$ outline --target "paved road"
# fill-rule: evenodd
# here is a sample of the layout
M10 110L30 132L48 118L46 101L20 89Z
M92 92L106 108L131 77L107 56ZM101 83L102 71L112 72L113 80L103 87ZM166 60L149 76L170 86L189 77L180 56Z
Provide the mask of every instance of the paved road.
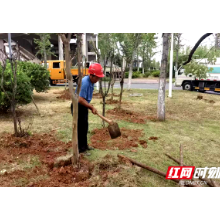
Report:
M143 83L135 82L131 84L131 89L156 89L157 91L158 87L158 83ZM120 88L120 86L119 82L116 82L114 86L114 88ZM173 90L180 90L183 88L181 87L174 87L173 85ZM168 90L169 86L168 82L166 85L166 90ZM58 86L63 86L66 84L57 84L59 85L55 85ZM125 83L124 86L124 88L127 88L127 83ZM76 86L75 82L74 84L74 88Z
M155 89L157 90L159 85L158 83L132 83L131 85L131 89ZM181 87L174 87L174 84L173 86L173 90L180 90L183 88ZM117 82L116 82L114 87L116 88L120 88L120 84ZM168 82L166 85L166 90L168 90L169 86ZM127 88L127 84L125 82L124 87Z
M158 82L154 80L150 81L152 80L143 81L139 80L134 80L131 85L131 89L153 89L157 90L158 88ZM206 91L206 93L216 95L220 95L220 93ZM174 87L174 85L172 86L173 90L182 90L182 87ZM119 82L115 81L117 82L115 83L114 88L120 88L120 86ZM169 88L169 83L166 83L166 90L170 89ZM125 81L124 88L127 88L127 81ZM64 86L66 84L62 84L60 85L59 84L55 86ZM76 85L74 82L74 87L76 87Z

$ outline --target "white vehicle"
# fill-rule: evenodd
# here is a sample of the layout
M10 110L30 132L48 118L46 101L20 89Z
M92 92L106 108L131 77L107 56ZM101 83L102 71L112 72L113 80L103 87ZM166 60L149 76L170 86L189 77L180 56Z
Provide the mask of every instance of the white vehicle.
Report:
M196 77L191 74L185 75L184 73L184 69L182 69L178 72L178 76L175 79L175 83L173 84L177 87L181 87L182 85L183 90L190 90L188 91L196 90L201 92L208 91L213 91L220 92L220 58L217 58L215 65L212 65L208 64L207 67L212 68L213 68L213 70L208 72L206 78L200 79ZM203 64L207 64L207 59L201 59L199 63Z

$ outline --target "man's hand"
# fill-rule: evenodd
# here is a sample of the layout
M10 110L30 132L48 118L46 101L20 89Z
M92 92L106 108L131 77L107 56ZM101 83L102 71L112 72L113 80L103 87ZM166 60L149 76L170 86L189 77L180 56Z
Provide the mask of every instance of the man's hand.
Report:
M92 106L91 110L93 114L97 114L97 109Z

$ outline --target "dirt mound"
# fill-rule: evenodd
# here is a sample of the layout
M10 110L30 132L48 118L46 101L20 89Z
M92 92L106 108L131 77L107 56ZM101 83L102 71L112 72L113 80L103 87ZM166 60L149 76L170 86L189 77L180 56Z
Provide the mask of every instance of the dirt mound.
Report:
M65 90L59 93L53 93L56 94L61 94L61 95L56 97L57 99L70 100L71 100L71 98L69 90L67 90L69 89Z
M198 101L199 100L203 99L203 96L199 95L197 97Z
M158 137L153 137L153 136L149 138L149 140L153 140L154 141L158 140Z
M216 102L213 100L204 99L203 96L199 95L198 95L196 99L199 100L205 100L203 101L207 102L211 104L214 104Z
M142 145L143 148L147 148L147 141L143 140L139 140L139 144Z
M99 93L93 93L93 98L102 98L102 95ZM119 94L115 94L114 92L113 97L118 97L121 95ZM111 94L109 94L105 97L111 97Z
M8 134L4 135L0 140L0 159L1 157L6 158L8 158L19 155L36 155L40 157L40 159L46 163L51 160L59 156L65 155L67 151L71 146L71 142L67 143L67 144L63 142L56 139L55 134L51 132L52 133L46 134L35 134L30 136L22 137L14 137L14 135ZM4 154L1 153L4 152Z
M91 177L92 173L94 167L92 163L91 163L86 159L82 157L80 160L80 168L75 168L74 169L72 165L61 167L55 167L48 172L49 178L46 179L36 183L31 184L30 186L38 186L42 187L47 186L53 187L64 186L89 186L89 178Z
M111 175L119 170L118 165L117 158L108 157L108 163L105 158L99 164L93 163L88 160L82 155L80 155L80 168L73 168L72 163L66 166L56 167L54 165L58 158L66 155L68 150L71 146L71 142L67 144L56 139L53 133L49 134L36 134L32 136L20 138L17 138L12 135L7 134L1 137L0 138L0 186L15 186L46 187L83 186L104 186L110 175ZM97 166L99 171L97 172L94 166ZM31 161L33 157L35 160ZM99 178L97 181L97 175Z
M107 113L113 116L114 116L114 118L128 121L134 123L145 124L146 122L146 121L142 114L141 113L133 112L128 110L116 108L112 109L111 109L107 111Z
M91 146L95 148L103 150L108 149L118 149L122 150L125 149L129 149L133 147L138 147L139 140L140 139L138 138L143 136L143 130L135 129L137 130L128 129L124 128L120 129L121 131L121 136L115 139L111 139L110 134L109 136L108 128L103 128L101 129L94 129L92 132L93 134L90 140L91 140Z
M93 93L93 98L102 98L102 97L100 93Z

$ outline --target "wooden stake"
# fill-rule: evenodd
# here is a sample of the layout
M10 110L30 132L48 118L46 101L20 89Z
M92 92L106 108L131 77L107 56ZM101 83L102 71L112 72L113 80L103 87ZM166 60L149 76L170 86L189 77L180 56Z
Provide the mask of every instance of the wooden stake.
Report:
M166 177L166 173L163 172L156 169L140 163L132 159L122 155L118 154L117 156L122 159L125 160L126 160L140 167L148 170L161 176ZM189 186L195 187L199 187L201 186L194 184L196 185L191 184L193 185L186 185ZM179 180L174 179L170 179L173 181L177 183L179 183Z
M182 150L182 146L180 143L180 166L183 166L183 155ZM184 187L184 181L182 180L180 180L180 187ZM183 184L181 184L182 181Z

